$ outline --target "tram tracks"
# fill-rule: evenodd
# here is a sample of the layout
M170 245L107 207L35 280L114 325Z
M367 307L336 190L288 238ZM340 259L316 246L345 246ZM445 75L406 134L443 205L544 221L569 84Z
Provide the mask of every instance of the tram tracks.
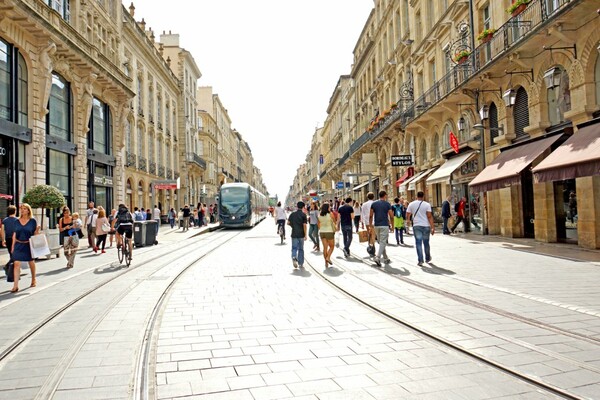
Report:
M223 232L206 240L199 240L192 243L203 245L192 252L188 246L175 250L171 250L160 256L152 260L168 259L156 267L151 268L147 276L135 279L135 281L116 293L111 293L111 297L105 309L87 322L81 329L77 336L57 361L39 389L35 395L35 399L49 399L53 397L67 371L83 346L98 326L102 322L115 306L119 304L130 292L157 273L168 267L172 266L173 260L177 260L181 265L181 270L186 271L207 255L214 251L221 245L235 238L237 234L229 232ZM73 308L78 303L105 288L112 282L143 267L146 263L140 263L94 286L67 303L35 325L5 348L0 355L0 369L4 368L23 345L27 343L50 327L53 321Z
M330 276L308 262L311 268L317 275L342 293L370 309L400 324L432 341L458 352L515 378L563 398L580 400L584 398L529 374L522 372L515 368L496 361L491 358L459 345L429 330L420 327L418 323L412 322L393 313L375 304L370 296L363 296L337 282L334 276ZM550 330L556 333L597 344L597 339L565 330L542 322L533 320L493 307L454 294L401 276L397 276L374 266L354 255L362 264L401 281L465 304L509 318L541 328ZM481 327L474 327L456 318L451 318L437 310L406 298L400 292L387 288L368 279L335 261L333 266L361 282L386 294L400 299L414 306L458 323L470 328L485 332ZM496 333L486 332L490 336L498 337L508 342L531 348L535 347L513 338L501 337ZM561 360L582 365L575 360L547 351L554 357ZM587 366L584 367L596 372L600 372L598 368Z

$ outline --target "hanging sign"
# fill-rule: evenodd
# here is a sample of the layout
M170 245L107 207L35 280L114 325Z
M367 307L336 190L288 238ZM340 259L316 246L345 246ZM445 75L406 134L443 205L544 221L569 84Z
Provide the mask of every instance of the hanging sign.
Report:
M413 155L410 154L406 155L392 155L391 158L391 165L392 167L405 166L413 166L413 161L412 156Z
M457 137L456 137L452 131L450 131L449 136L449 141L452 148L454 149L455 153L459 153L459 145Z

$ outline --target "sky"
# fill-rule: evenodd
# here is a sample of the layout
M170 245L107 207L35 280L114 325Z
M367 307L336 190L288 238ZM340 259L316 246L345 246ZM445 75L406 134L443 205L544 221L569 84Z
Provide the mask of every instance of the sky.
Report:
M373 0L305 0L301 2L288 0L134 0L136 21L145 18L147 28L153 28L157 41L164 30L180 34L180 46L191 52L202 73L198 86L212 86L226 108L232 121L232 127L238 130L251 149L255 165L261 170L264 182L271 196L277 195L284 201L298 168L306 159L316 127L322 127L327 116L326 109L339 77L351 72L354 47L374 4ZM128 8L130 3L126 0L122 3Z

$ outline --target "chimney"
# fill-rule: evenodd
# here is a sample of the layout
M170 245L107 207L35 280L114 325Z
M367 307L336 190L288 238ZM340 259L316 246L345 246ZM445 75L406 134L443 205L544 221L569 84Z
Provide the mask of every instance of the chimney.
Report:
M132 1L129 7L129 12L132 17L134 17L135 9L135 7Z

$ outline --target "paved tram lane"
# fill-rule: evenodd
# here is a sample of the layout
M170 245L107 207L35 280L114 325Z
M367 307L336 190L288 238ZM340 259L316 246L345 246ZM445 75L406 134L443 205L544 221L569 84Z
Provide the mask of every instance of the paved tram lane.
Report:
M272 219L268 219L252 230L245 231L194 266L174 287L161 319L156 350L155 383L158 399L192 398L223 399L272 399L291 398L314 399L456 399L515 398L548 399L552 395L429 339L365 307L328 285L311 268L293 271L289 244L280 246ZM345 274L340 268L328 270L328 277ZM312 264L321 268L320 259Z

